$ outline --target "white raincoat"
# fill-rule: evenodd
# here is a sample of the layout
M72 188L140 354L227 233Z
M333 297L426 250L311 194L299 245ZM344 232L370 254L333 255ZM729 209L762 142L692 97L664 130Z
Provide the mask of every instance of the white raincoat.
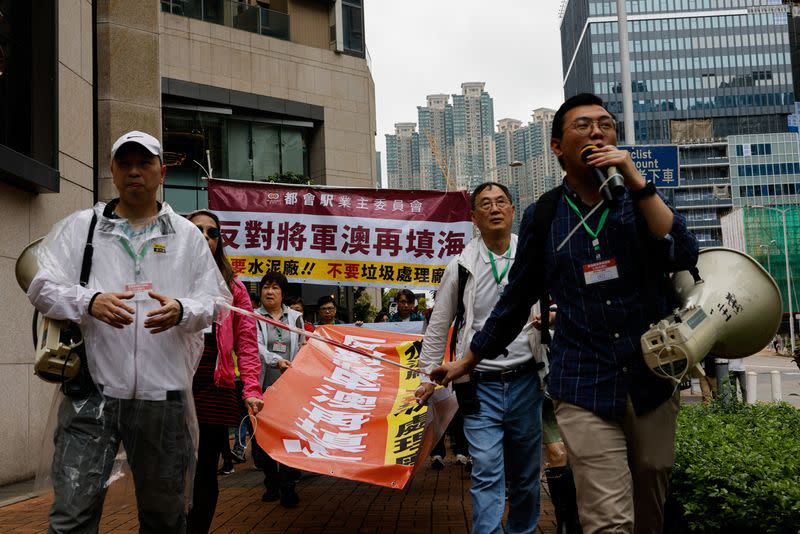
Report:
M167 391L191 391L192 378L202 352L203 342L202 330L213 322L217 298L230 301L231 297L202 233L190 222L174 212L168 204L163 204L158 215L142 228L133 229L126 220L113 218L105 203L98 203L93 209L98 218L94 236L94 255L87 287L80 287L79 280L84 249L93 210L84 210L71 215L55 225L40 248L38 272L28 290L28 298L44 316L72 321L79 324L85 340L91 376L107 396L122 399L165 400ZM154 334L143 326L147 313L160 307L160 303L148 296L146 291L138 293L135 300L126 301L135 311L133 324L117 329L89 315L87 309L92 296L98 292L124 292L129 284L152 283L152 291L179 301L184 309L179 324L162 333Z

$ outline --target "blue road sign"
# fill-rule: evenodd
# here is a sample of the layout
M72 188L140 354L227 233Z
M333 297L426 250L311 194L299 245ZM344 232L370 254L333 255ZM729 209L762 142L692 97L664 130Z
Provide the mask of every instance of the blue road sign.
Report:
M654 182L655 186L659 188L671 188L679 186L679 153L677 145L638 145L636 146L620 146L618 147L629 151L636 166L646 180Z

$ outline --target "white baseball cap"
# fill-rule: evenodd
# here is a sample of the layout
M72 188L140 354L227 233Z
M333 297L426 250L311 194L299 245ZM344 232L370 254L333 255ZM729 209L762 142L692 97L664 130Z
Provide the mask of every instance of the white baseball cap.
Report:
M163 163L163 151L160 142L154 137L146 133L138 131L131 131L118 138L112 147L111 153L112 159L113 159L118 149L123 145L127 143L135 143L143 147L149 152L154 155L158 155Z

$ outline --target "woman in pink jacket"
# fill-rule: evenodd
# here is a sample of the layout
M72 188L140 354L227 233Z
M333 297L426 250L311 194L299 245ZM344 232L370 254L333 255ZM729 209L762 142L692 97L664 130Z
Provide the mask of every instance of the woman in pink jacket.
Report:
M214 323L206 333L203 353L193 381L193 393L199 427L198 457L194 481L193 500L188 516L188 533L207 533L211 526L218 498L217 468L221 451L229 448L228 427L240 425L237 395L234 382L235 376L232 352L236 353L240 375L244 386L242 395L249 410L256 415L263 406L260 382L261 363L259 357L255 319L231 312L221 324ZM220 225L218 217L210 211L201 210L191 213L188 218L204 235L223 277L230 287L234 306L253 311L249 295L243 284L235 277L233 269L224 251L220 236Z

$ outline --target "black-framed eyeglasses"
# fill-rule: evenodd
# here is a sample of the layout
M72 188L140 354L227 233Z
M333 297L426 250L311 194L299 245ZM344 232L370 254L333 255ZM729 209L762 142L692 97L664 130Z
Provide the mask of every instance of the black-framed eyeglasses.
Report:
M598 119L591 119L584 117L582 117L575 120L571 125L576 131L582 135L587 135L591 132L594 125L596 124L601 131L605 133L608 132L615 131L617 127L616 122L612 117L605 117Z

